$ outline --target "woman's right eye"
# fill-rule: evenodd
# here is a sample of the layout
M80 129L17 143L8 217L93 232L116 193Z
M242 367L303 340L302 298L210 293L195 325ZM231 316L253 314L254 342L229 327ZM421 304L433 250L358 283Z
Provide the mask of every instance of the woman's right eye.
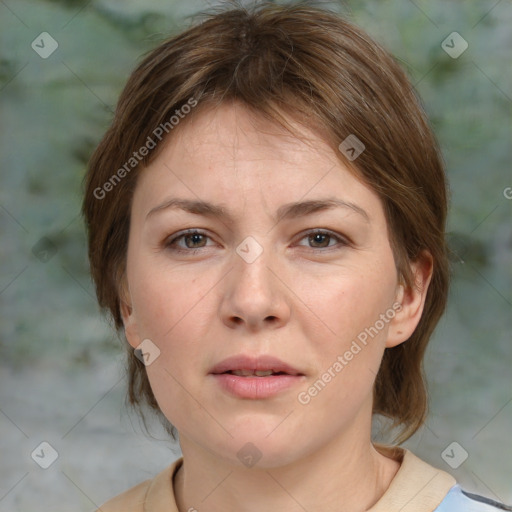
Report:
M185 232L180 233L165 241L165 247L173 251L181 252L194 253L205 246L206 240L211 238L207 234L198 230L192 229ZM184 245L180 244L180 242L184 242Z

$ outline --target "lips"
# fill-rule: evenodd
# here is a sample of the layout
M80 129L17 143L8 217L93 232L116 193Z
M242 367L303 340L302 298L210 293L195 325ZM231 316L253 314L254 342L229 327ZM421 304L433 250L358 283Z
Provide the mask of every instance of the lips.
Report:
M252 357L244 355L238 355L226 359L215 365L210 371L211 374L230 374L242 377L268 377L272 375L283 375L300 376L305 375L297 369L275 357L267 355Z
M291 390L303 384L306 378L300 370L275 357L268 355L253 357L246 355L238 355L226 359L215 365L210 371L210 376L217 387L225 393L238 399L249 400L262 400L271 399Z
M235 370L229 371L224 373L230 374L242 377L256 376L259 377L266 377L272 375L284 375L287 373L281 372L277 372L274 370L248 370L245 369L241 370Z

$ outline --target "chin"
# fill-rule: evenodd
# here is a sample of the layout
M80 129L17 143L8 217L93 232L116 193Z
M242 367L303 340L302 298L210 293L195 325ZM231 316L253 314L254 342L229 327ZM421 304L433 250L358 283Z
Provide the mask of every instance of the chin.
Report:
M257 417L253 414L251 418L245 417L242 421L230 423L232 426L229 430L233 438L223 435L222 439L218 439L210 445L210 449L231 464L242 467L264 469L270 469L284 466L293 462L300 454L296 453L301 445L296 442L298 437L290 430L291 424L284 428L279 424L285 416L280 416L277 421L275 416Z

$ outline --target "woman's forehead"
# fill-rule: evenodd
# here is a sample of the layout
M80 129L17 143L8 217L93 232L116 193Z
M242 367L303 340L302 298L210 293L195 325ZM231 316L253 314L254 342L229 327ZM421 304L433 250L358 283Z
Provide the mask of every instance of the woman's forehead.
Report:
M282 114L293 133L281 126L277 121L266 118L263 113L256 112L240 102L230 101L214 107L207 105L201 108L201 106L164 141L165 147L161 153L172 154L178 150L189 158L199 152L204 157L213 153L217 159L221 154L226 159L235 159L242 150L250 157L251 152L260 159L264 150L266 158L293 161L308 156L313 159L325 158L334 163L336 159L332 148L326 140L319 135L319 126L310 120L310 128L299 122L292 116L284 112Z
M269 130L261 132L262 125L254 126L251 122L251 115L238 108L235 113L232 106L203 113L185 126L178 136L168 141L166 146L141 174L133 202L138 217L147 217L166 209L205 212L208 216L220 218L233 223L234 219L257 215L262 206L268 215L278 217L298 217L305 212L323 211L336 208L342 216L358 216L360 222L369 223L373 217L385 217L378 196L367 186L359 181L322 139L311 133L307 136L318 138L318 145L306 143L269 125Z

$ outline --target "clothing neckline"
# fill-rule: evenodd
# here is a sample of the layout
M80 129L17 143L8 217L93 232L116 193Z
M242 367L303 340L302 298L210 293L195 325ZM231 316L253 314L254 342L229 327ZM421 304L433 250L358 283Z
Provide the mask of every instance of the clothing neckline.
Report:
M400 462L400 467L387 489L378 501L367 512L431 512L439 505L456 482L453 476L428 464L416 456L408 449L375 443L375 448L382 454ZM144 511L159 512L178 512L174 487L175 476L185 460L181 457L151 480L144 501Z
M419 458L407 449L399 447L374 443L375 448L381 453L400 462L400 467L398 471L385 492L376 504L367 511L370 512L390 512L394 511L407 512L430 512L437 508L451 488L456 484L455 478L448 473L432 466Z

